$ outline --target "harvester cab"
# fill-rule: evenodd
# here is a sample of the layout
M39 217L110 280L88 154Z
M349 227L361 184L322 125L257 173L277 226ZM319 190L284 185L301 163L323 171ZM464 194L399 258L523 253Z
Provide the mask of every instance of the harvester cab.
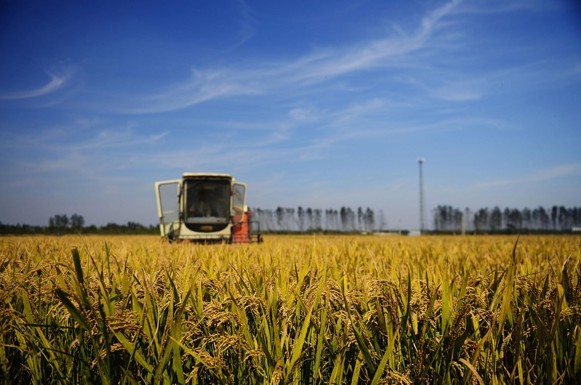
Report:
M252 214L246 205L245 199L246 193L246 184L237 181L229 174L184 173L182 179L156 182L155 185L161 236L171 241L187 241L207 243L241 243L262 242L259 223L251 220Z

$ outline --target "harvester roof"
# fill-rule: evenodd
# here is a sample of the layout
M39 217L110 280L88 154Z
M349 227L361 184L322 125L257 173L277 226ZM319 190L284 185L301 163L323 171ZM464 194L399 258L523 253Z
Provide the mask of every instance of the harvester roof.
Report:
M232 175L228 174L216 173L184 173L182 178L196 178L205 177L216 178L233 179Z

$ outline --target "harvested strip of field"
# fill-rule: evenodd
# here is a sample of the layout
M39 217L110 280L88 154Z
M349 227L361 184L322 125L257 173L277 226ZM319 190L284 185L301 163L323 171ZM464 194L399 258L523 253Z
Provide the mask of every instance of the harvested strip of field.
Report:
M307 384L312 383L363 384L394 383L571 383L581 377L581 237L559 237L505 237L327 237L321 236L269 237L263 245L213 246L162 243L157 237L72 237L13 237L0 239L0 375L5 383L165 383Z

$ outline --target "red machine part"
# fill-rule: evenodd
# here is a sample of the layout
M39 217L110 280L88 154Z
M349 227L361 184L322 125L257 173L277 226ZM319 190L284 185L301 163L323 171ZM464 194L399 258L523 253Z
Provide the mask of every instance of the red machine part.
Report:
M241 223L235 224L232 228L232 243L249 243L251 240L250 232L250 228L249 224L251 219L251 213L248 209L246 212L245 210Z

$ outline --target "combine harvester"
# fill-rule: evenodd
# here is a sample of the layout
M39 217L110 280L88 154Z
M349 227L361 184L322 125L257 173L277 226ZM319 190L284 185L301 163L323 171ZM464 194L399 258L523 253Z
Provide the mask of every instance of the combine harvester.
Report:
M155 185L161 236L171 242L176 241L186 241L204 243L230 243L237 244L241 243L262 242L259 223L251 221L251 213L245 204L246 184L236 181L233 176L226 174L194 173L184 173L182 179L156 182Z

